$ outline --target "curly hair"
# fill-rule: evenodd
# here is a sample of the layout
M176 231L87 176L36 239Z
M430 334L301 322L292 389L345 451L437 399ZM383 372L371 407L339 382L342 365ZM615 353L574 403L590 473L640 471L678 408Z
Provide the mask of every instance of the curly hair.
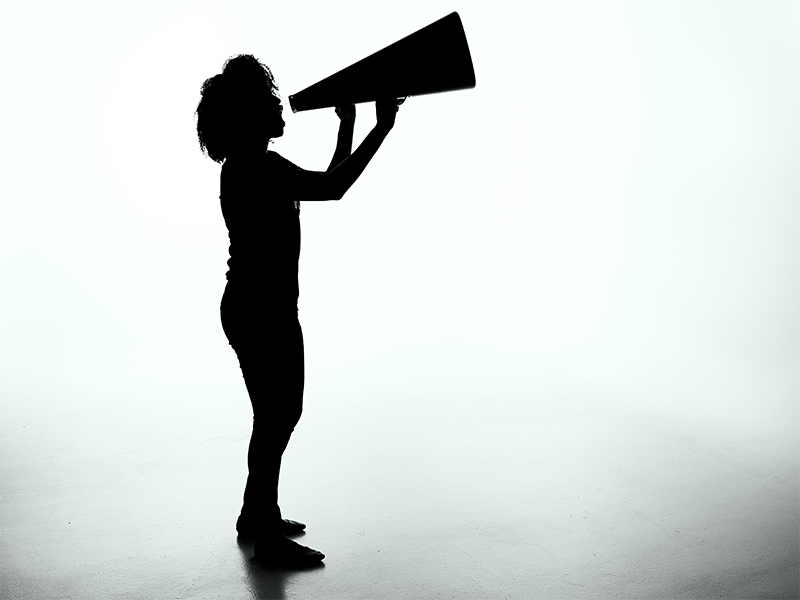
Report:
M214 161L220 163L229 155L231 150L247 138L247 132L252 129L249 125L256 121L258 116L264 109L259 100L265 92L279 99L277 86L270 69L252 55L238 55L228 59L223 66L222 72L206 80L201 86L201 98L195 113L197 117L197 134L201 150Z

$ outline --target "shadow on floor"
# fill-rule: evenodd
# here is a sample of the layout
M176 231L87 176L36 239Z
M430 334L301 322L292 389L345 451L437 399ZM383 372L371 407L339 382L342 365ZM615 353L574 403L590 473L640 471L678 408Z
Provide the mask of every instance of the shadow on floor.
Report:
M291 578L299 573L324 569L324 563L303 568L290 569L265 564L257 560L253 555L254 540L237 539L237 543L241 552L243 569L246 575L246 584L253 598L260 598L274 600L284 600L286 596L286 585Z

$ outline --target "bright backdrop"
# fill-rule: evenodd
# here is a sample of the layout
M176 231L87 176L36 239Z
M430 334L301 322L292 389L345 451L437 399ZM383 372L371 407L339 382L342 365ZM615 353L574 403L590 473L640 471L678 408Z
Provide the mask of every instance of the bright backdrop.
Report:
M81 410L150 411L163 402L185 404L188 414L225 401L241 419L248 413L237 364L219 325L218 304L225 282L227 237L218 202L219 166L198 151L193 114L203 80L219 72L227 56L252 52L272 68L284 97L455 10L461 14L478 76L475 90L409 99L401 108L396 127L366 172L341 202L303 205L300 312L307 342L308 407L362 401L376 410L407 398L463 389L463 403L492 400L502 414L505 395L538 388L537 380L579 381L611 402L625 402L679 425L732 436L796 433L800 336L798 284L800 171L799 11L797 2L533 2L395 2L17 2L0 9L2 144L0 148L0 333L0 395L7 425L34 415L64 416ZM286 134L273 148L301 166L324 170L334 149L337 119L332 110L293 114L286 110ZM372 105L358 106L357 142L375 121Z

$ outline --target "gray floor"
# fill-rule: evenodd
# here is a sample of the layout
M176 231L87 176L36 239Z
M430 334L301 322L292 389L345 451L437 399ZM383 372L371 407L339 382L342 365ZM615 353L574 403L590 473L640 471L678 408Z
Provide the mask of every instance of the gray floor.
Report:
M448 392L434 384L432 394L407 393L400 384L380 390L380 376L365 382L362 392L347 391L347 382L327 392L309 383L305 413L285 459L281 495L285 516L308 522L308 533L299 540L328 554L323 568L291 573L260 566L252 560L252 546L238 544L233 529L245 475L248 411L243 386L232 382L192 389L186 383L152 383L150 393L87 394L85 398L5 398L2 430L2 596L15 599L174 598L407 598L546 599L559 598L798 598L798 436L761 430L727 436L687 429L659 413L616 400L612 394L556 375L536 386L492 390L491 386Z

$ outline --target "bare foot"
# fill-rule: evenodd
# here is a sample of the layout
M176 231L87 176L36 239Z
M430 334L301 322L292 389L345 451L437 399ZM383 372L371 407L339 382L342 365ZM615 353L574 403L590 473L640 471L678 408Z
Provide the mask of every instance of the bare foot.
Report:
M300 567L311 566L319 563L326 557L323 553L299 544L281 535L257 539L254 550L255 558L269 564L287 567Z

